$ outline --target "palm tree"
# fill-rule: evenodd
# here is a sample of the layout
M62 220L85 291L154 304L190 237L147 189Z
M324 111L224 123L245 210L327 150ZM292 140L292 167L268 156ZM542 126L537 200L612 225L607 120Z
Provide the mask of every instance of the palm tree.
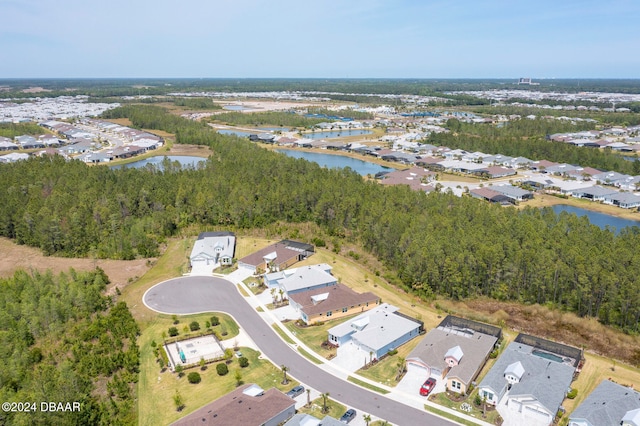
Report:
M306 406L309 407L311 406L311 402L310 397L311 389L307 388L306 390L307 394L307 402Z
M323 399L323 406L322 411L323 413L327 413L328 411L327 403L327 399L330 395L327 391L326 393L322 393L321 396Z
M406 361L404 357L399 357L397 361L397 368L398 368L397 372L396 381L399 381L406 369Z
M287 377L287 373L289 370L290 369L286 366L284 365L281 365L281 369L283 373L283 379L281 383L281 384L285 385L289 383L289 381Z
M283 294L284 296L284 290L281 288L279 291L280 299L280 303L283 304L284 304L284 299Z
M363 418L366 423L366 426L369 426L369 422L370 423L372 419L370 415L369 414L365 414L364 413Z

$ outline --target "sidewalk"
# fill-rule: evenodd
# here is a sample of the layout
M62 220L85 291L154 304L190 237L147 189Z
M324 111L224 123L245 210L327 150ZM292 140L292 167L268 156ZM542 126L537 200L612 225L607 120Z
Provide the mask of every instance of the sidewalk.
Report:
M267 309L263 300L267 300L266 295L261 298L253 294L242 281L252 275L250 274L235 274L241 270L237 270L228 276L222 276L237 285L241 286L249 296L244 299L254 308L261 308L263 311L260 316L270 325L275 325L296 344L290 345L296 351L301 348L319 360L323 361L322 366L325 371L343 380L347 380L348 376L389 392L390 393L380 396L385 397L415 408L422 409L427 405L437 408L439 410L444 411L478 425L487 426L492 426L492 425L476 418L440 405L435 404L417 394L413 394L376 382L345 369L326 359L307 346L301 341L284 326L273 311ZM271 300L271 296L267 294L269 303Z

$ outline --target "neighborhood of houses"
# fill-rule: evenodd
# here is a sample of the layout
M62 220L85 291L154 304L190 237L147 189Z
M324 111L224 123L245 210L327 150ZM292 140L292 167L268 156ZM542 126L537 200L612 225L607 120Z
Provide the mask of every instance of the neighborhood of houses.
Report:
M4 137L0 137L0 151L30 150L33 155L41 156L46 155L59 155L68 159L76 159L88 163L103 163L118 159L129 158L158 148L164 144L163 138L149 133L101 120L84 118L75 123L70 123L53 120L44 121L37 124L51 132L37 136L27 135L16 136L14 140ZM26 159L31 155L25 152L13 152L0 156L0 162L11 162Z
M191 275L212 275L217 268L233 265L247 276L259 279L265 290L257 295L280 321L296 321L307 327L336 323L327 330L326 345L336 348L336 354L328 361L347 371L354 373L387 357L403 345L417 338L417 342L406 358L406 373L396 387L397 391L427 396L447 391L465 395L476 389L484 407L497 410L506 425L546 426L553 424L558 413L564 413L563 404L582 368L585 360L581 349L521 333L509 344L505 344L501 328L451 315L446 316L433 330L426 330L423 322L402 313L400 309L384 302L372 292L357 293L332 276L332 268L328 263L296 265L300 261L314 258L315 246L290 239L279 241L235 261L235 235L231 232L203 232L197 238L190 257L192 268ZM180 420L176 424L202 424L215 412L217 419L247 417L243 424L321 425L339 423L331 418L320 419L304 414L295 414L295 400L275 389L264 390L255 385L245 385ZM630 387L604 380L569 416L569 426L621 425L640 426L640 393ZM167 345L172 347L170 356L173 362L190 363L181 349L188 342ZM201 342L203 350L191 357L221 356L214 343ZM489 360L498 357L487 372L486 364ZM239 399L243 400L243 411L238 411Z

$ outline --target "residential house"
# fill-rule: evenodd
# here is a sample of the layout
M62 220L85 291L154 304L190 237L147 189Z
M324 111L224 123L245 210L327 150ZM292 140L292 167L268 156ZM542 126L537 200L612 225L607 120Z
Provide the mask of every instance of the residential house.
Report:
M337 283L330 286L292 293L289 294L289 305L300 313L300 317L307 325L339 318L357 313L367 311L376 307L380 304L380 298L374 294L370 292L359 294L341 283Z
M502 204L503 205L512 204L512 200L508 197L498 192L488 188L482 188L470 189L470 195L475 198L483 199L492 203Z
M488 187L490 189L500 193L508 197L513 201L523 201L529 199L533 199L534 197L532 192L510 185L493 185Z
M328 330L328 343L338 346L346 344L350 342L363 352L369 354L372 359L378 359L386 354L419 335L424 329L423 323L399 313L397 307L385 303L375 308Z
M592 186L590 187L582 188L578 188L572 191L571 195L578 198L583 198L588 199L594 201L604 201L606 197L611 195L618 194L618 191L610 188L605 188L601 186Z
M326 288L337 284L337 278L330 273L331 267L326 264L320 264L316 265L312 265L296 268L288 269L265 275L265 284L270 287L276 287L282 290L289 297L294 294L307 291Z
M609 425L640 426L640 392L636 391L631 388L606 380L599 384L573 412L570 416L569 421L569 426L592 426Z
M602 184L609 185L615 185L619 181L623 181L630 177L630 176L616 172L608 171L597 174L593 175L593 179L597 181Z
M603 203L607 204L611 204L619 207L628 209L632 208L636 208L640 207L640 196L632 193L626 192L615 192L615 193L608 195L604 197Z
M510 425L530 424L551 425L563 401L574 378L574 374L582 358L582 352L578 349L520 333L512 343L507 346L494 365L478 386L480 395L488 404L495 405L503 418L510 419L504 423Z
M273 244L238 260L238 267L249 269L255 273L259 270L266 272L270 272L280 271L285 269L299 261L303 260L314 253L314 248L312 245L289 240L283 240L278 243Z
M491 179L516 175L518 173L514 169L501 166L491 166L475 170L473 173L480 176Z
M234 232L222 231L219 232L206 232L200 233L194 245L190 255L190 261L192 272L200 272L208 274L213 270L223 265L232 265L235 252L236 239Z
M2 137L0 135L0 151L11 150L15 150L19 149L19 147L16 143L12 142L10 138Z
M29 154L23 153L11 153L0 156L0 163L7 163L14 162L22 160L25 160L29 158Z
M295 415L295 400L284 394L276 388L272 388L265 391L256 384L246 384L236 389L173 423L174 426L225 426L232 425L255 426L279 426Z
M408 374L421 376L425 378L433 377L439 380L445 379L447 389L458 393L465 394L473 380L477 377L502 335L500 328L456 317L449 315L434 329L429 332L406 358Z

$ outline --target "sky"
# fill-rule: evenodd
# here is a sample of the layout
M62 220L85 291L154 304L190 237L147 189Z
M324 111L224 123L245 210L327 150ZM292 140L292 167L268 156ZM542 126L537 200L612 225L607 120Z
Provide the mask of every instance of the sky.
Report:
M636 0L514 0L320 0L314 1L294 0L0 0L0 78L519 78L640 78L640 1Z

